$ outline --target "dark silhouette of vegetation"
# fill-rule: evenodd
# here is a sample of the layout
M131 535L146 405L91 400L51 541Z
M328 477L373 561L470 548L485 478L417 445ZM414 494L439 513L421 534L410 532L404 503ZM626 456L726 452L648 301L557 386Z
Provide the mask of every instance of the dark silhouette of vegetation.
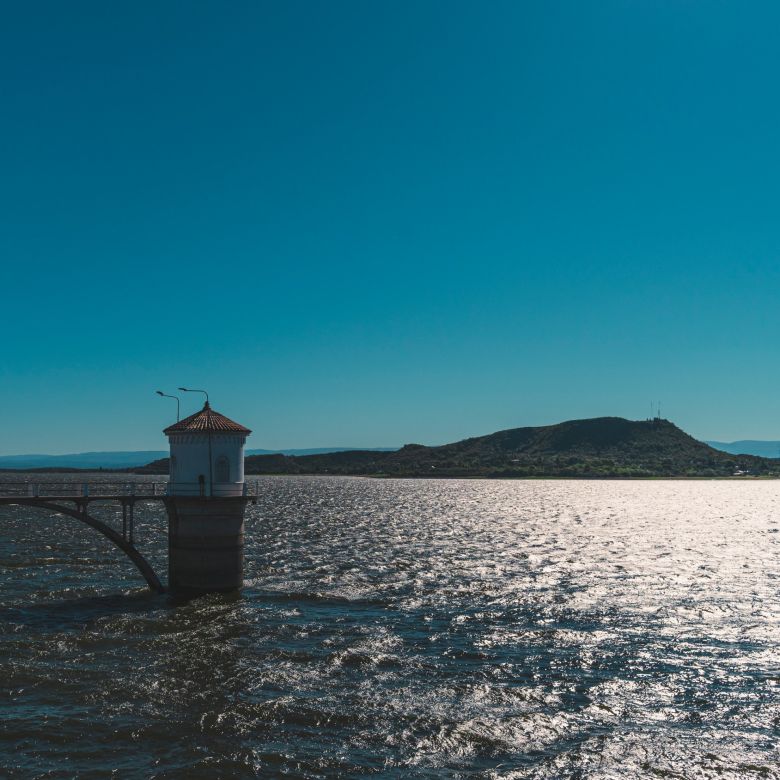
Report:
M420 477L570 477L588 478L780 476L780 460L747 455L734 455L717 450L693 438L667 420L630 421L622 418L606 417L571 421L549 426L512 429L436 447L409 444L396 451L351 451L301 456L275 455L253 455L246 458L246 473L252 475L268 474L353 475ZM149 473L167 473L167 460L163 459L135 471Z

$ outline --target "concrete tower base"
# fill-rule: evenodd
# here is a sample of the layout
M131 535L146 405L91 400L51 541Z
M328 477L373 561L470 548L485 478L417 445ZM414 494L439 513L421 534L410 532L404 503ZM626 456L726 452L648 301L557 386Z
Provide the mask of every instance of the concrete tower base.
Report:
M244 496L207 498L182 496L170 496L165 501L169 522L169 589L173 592L198 593L241 589L243 584L244 513L248 499Z

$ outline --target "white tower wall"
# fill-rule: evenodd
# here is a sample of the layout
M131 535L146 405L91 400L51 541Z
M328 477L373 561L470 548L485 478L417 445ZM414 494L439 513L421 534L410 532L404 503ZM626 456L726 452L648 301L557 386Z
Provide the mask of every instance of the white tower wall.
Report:
M243 433L173 433L169 434L170 446L170 479L168 491L170 495L182 495L197 496L201 494L201 476L203 480L203 495L208 496L242 496L244 491L244 447L247 436Z

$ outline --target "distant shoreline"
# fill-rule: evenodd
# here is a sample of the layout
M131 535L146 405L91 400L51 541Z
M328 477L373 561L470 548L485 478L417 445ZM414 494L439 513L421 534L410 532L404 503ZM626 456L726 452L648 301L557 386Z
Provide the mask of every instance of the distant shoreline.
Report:
M615 416L581 420L571 420L553 425L510 429L439 446L408 444L397 450L343 450L296 455L280 453L247 454L244 459L244 473L248 476L358 476L380 478L473 479L739 479L780 478L780 460L753 455L735 455L714 448L690 436L668 420L658 418L634 421ZM169 470L168 457L161 457L142 465L105 468L42 465L36 468L3 468L1 473L143 475L167 477Z
M416 474L404 475L382 474L286 473L245 474L246 482L254 478L304 478L308 477L325 478L424 480L434 480L445 481L449 480L520 481L641 481L771 481L780 480L780 475L668 475L629 476L621 475L516 475L458 475L434 474L426 475ZM0 469L0 475L8 474L13 475L125 475L130 482L132 477L163 477L167 479L168 474L120 470L68 469L47 470L43 469L31 470Z

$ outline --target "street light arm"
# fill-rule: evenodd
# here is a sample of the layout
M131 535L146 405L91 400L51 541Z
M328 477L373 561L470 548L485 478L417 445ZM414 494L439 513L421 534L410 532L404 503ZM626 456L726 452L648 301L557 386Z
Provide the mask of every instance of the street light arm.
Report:
M184 392L190 392L201 393L206 396L206 404L209 405L209 395L207 391L199 389L191 389L183 387L179 387L178 389Z

